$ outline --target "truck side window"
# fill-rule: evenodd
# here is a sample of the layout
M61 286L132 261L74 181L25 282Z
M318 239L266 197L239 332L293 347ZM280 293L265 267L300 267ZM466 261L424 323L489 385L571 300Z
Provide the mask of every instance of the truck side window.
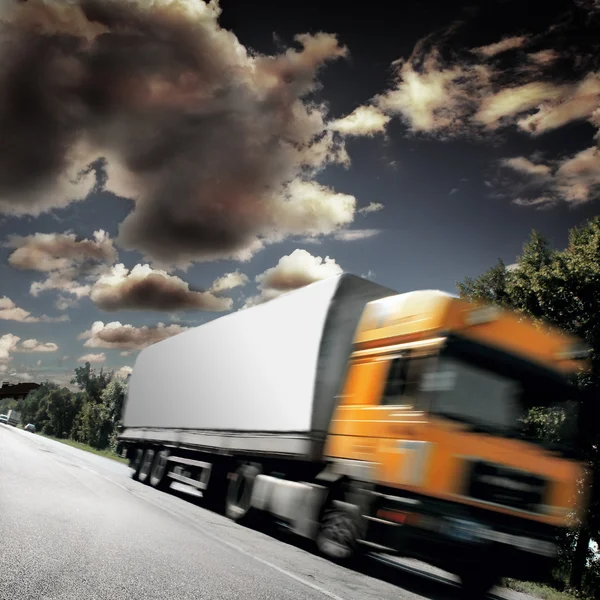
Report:
M406 355L402 357L394 358L391 362L381 404L384 405L418 404L418 396L423 375L432 358L428 356L422 356L412 357Z
M388 375L383 394L382 400L382 404L386 405L399 403L401 397L403 396L406 383L407 358L403 357L399 357L392 360L389 368Z

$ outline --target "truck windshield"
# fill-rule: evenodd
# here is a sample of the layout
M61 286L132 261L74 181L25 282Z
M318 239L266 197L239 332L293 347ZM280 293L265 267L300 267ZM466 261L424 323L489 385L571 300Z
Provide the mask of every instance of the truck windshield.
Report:
M469 356L447 352L440 356L437 366L424 377L423 386L429 393L430 413L469 424L473 429L507 437L518 437L558 450L572 449L577 437L577 404L573 399L572 388L566 383L529 368L523 362L519 370L490 360L473 360Z

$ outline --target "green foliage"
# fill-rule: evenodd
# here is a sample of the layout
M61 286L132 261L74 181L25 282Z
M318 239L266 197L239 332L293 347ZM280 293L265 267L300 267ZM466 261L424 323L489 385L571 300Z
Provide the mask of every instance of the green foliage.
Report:
M23 422L33 422L40 433L62 439L71 439L99 450L114 448L117 432L117 426L121 416L126 390L126 383L114 376L114 372L107 372L101 369L98 373L91 367L89 362L85 366L77 368L71 383L76 384L80 391L75 393L64 387L46 381L36 390L30 392L20 405Z
M591 350L591 370L578 376L577 382L581 390L587 394L585 429L581 431L580 444L592 474L590 481L600 481L600 415L596 400L600 386L600 217L595 217L583 225L570 231L568 246L562 250L555 249L537 233L533 232L515 266L508 270L501 260L480 277L466 279L457 285L460 296L475 301L493 302L527 316L543 327L547 322L584 339ZM580 571L583 562L587 567L581 584L581 576L574 577L578 587L589 585L599 567L593 568L585 552L589 535L600 540L600 483L593 483L586 527L565 541L564 554L571 570ZM529 433L551 441L558 441L567 415L555 409L534 408L524 420ZM575 554L575 547L580 534L583 538L581 549Z

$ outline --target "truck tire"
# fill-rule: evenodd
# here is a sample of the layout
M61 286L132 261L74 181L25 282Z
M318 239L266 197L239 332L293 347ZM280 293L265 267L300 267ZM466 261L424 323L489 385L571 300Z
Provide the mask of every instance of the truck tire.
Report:
M149 480L150 473L154 459L155 453L154 449L147 449L144 454L139 470L138 477L138 481L147 484Z
M241 524L248 524L252 518L254 512L251 506L251 501L255 478L261 471L257 466L251 465L242 465L230 480L227 492L225 508L225 513L227 517Z
M149 483L151 487L165 492L170 486L170 481L168 475L168 470L169 464L168 462L169 450L162 450L157 452L154 458L149 477Z
M210 476L207 489L203 493L202 506L207 509L221 515L225 514L226 508L226 500L228 492L228 487L229 483L228 476L228 471L226 467L222 465L214 464Z
M144 453L143 449L137 448L132 448L131 453L130 468L133 469L132 479L136 481L138 480L139 474L143 459Z
M359 555L359 540L360 528L356 516L330 502L323 511L315 541L318 551L328 559L338 563L351 564Z
M462 571L459 576L464 593L467 598L476 599L482 598L496 586L499 584L501 577L487 565L473 565Z

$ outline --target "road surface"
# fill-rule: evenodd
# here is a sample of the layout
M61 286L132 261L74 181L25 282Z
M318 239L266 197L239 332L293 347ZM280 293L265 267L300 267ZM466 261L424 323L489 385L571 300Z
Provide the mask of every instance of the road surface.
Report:
M390 600L407 599L456 600L461 594L451 580L432 571L422 575L386 562L369 561L362 573L335 565L302 548L297 539L276 538L238 525L201 507L200 503L173 493L162 493L130 479L131 471L124 465L0 423L0 600L182 600L187 599L226 600ZM497 593L510 600L529 599L524 595L502 590Z

